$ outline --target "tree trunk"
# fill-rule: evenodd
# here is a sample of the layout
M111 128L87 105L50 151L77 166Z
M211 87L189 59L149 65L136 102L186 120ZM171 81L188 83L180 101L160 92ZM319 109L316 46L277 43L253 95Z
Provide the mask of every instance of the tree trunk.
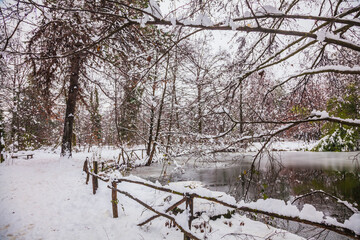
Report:
M201 105L202 91L201 85L199 82L197 87L198 93L197 99L198 109L198 133L201 134L202 134L203 127L202 120L202 103ZM198 79L197 81L199 81Z
M169 62L170 56L168 55L167 63L166 68L165 77L164 88L161 99L158 116L156 130L155 137L153 142L153 146L148 159L146 166L150 166L151 163L154 155L157 144L159 134L161 125L161 119L164 102L167 86L167 78ZM150 143L149 141L149 145L150 147ZM151 126L152 128L154 127L152 126Z
M154 106L152 106L150 112L151 110L150 115L150 120L149 133L149 137L148 141L147 150L146 152L147 156L150 156L152 140L153 136L154 119L155 115L155 111Z
M156 65L155 68L155 72L154 74L155 78L153 79L152 94L152 98L153 98L151 103L150 116L150 117L149 136L147 146L147 152L146 150L147 156L151 157L150 156L151 152L151 147L153 138L153 134L155 117L155 112L156 108L154 100L155 98L157 78L158 69L158 65ZM156 54L156 58L157 60L157 56Z
M118 144L122 145L123 144L121 135L120 122L119 118L118 101L118 92L117 81L119 80L115 80L114 82L115 86L115 93L114 102L115 120L115 125L117 133L117 140Z
M166 154L170 153L169 152L171 141L171 134L173 123L174 108L175 96L176 88L175 84L176 80L176 74L174 74L173 84L172 88L171 101L170 114L169 125L167 139L166 150Z
M240 135L243 134L243 84L241 81L240 86L240 90L239 101L240 99L239 104L240 104L239 111L239 117L240 121L239 128Z
M62 142L61 152L61 156L72 156L72 143L73 127L76 105L77 98L78 92L78 88L80 64L81 60L79 55L75 55L71 57L70 79L70 83L68 92L68 96L66 104L66 112L64 124L64 128Z

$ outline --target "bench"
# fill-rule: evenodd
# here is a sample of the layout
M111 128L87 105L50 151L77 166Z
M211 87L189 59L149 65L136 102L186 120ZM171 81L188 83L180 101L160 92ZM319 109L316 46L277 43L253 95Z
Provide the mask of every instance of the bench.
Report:
M26 159L34 158L33 157L34 154L22 154L20 155L12 155L11 158L16 158L24 156L26 156Z

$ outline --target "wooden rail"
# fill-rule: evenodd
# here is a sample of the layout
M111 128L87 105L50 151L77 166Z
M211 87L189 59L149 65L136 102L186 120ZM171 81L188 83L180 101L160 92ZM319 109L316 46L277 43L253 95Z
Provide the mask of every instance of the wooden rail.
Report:
M26 159L34 158L33 157L34 154L30 153L32 154L23 154L15 155L11 155L11 158L16 158L26 156Z
M126 164L130 163L130 161L134 159L135 156L136 158L136 159L140 160L144 158L144 151L145 153L146 149L130 149L126 151L125 151L122 147L121 152L119 155L118 161L119 165L121 160L122 160L122 164ZM141 151L141 159L139 156L136 152L137 151Z
M156 214L138 225L141 226L161 216L167 218L177 226L184 234L184 239L199 239L176 222L175 218L165 213L173 210L180 205L185 202L189 213L188 227L191 231L191 224L194 218L194 198L208 200L239 211L261 214L277 218L296 222L314 226L335 232L342 235L355 239L359 239L360 235L358 235L352 230L334 225L325 223L320 223L298 218L300 217L292 217L242 206L240 207L236 205L225 202L213 197L202 196L195 193L184 192L176 191L172 189L152 184L145 182L132 180L124 178L114 180L108 188L112 190L112 201L113 217L118 218L118 210L117 205L118 201L116 193L120 193L132 199L142 205ZM183 198L168 208L164 213L157 210L127 192L117 189L117 183L126 182L145 186L157 190L177 195L184 197ZM93 163L94 169L91 169L88 159L86 159L83 170L87 173L86 185L88 183L90 174L97 181L93 180L93 193L95 194L98 187L97 178L105 182L110 182L109 178L98 175L94 167L98 165Z

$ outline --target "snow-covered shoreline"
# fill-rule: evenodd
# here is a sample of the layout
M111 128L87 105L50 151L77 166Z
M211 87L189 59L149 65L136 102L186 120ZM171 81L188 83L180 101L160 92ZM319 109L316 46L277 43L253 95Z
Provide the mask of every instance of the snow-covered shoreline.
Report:
M96 195L92 194L91 187L85 184L85 176L82 172L83 154L74 154L73 159L60 159L56 153L42 153L36 152L34 159L29 160L21 159L15 159L0 166L0 180L2 184L0 192L1 198L0 203L0 239L7 239L145 239L182 239L183 234L174 228L165 227L166 220L160 218L143 227L138 227L137 224L151 214L135 202L123 196L119 196L119 219L112 219L110 191L106 188L106 184L100 181L100 185ZM233 221L232 227L224 224L221 219L213 223L230 229L228 233L239 232L261 237L277 234L275 239L284 239L283 236L296 236L268 226L259 222L255 222L242 216L238 216ZM132 190L141 194L147 202L151 202L162 198L159 194L150 190L146 192L133 186ZM220 236L215 233L208 233L209 239L216 239ZM237 220L239 224L235 227Z
M119 195L119 219L113 219L110 200L111 192L106 188L106 184L100 181L100 186L96 195L92 194L91 186L85 185L85 175L81 172L84 159L92 153L75 153L73 159L59 158L57 152L35 151L34 159L9 159L0 166L0 180L2 184L0 191L1 198L0 211L1 215L0 226L0 239L7 239L140 239L182 239L183 235L180 231L173 227L169 228L166 219L159 218L142 227L136 225L153 214L127 197ZM194 232L208 239L231 239L236 235L253 236L257 239L262 239L270 236L274 239L303 239L283 230L271 227L263 223L251 220L236 213L231 219L221 218L211 222L206 214L193 221L194 226L200 226ZM153 205L166 204L163 199L168 196L158 191L145 190L137 185L125 188L142 197L143 200ZM222 207L212 207L210 211L214 213L227 211ZM170 186L184 189L184 183L173 183ZM198 203L196 207L201 210L201 207L208 206L208 203ZM359 231L352 220L349 226L353 226L355 231ZM254 202L252 207L258 207ZM262 202L258 203L263 206Z

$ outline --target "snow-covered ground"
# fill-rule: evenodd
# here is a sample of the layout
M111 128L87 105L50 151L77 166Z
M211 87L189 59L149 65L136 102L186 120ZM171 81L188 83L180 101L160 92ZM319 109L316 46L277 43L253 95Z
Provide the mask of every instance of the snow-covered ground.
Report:
M315 146L317 145L318 141L312 141L308 142L300 141L274 141L269 144L268 145L268 149L272 150L273 151L303 151L310 150ZM257 151L261 148L263 143L259 142L255 142L253 143L247 147L247 151L253 151L253 152Z
M0 239L146 239L183 239L183 234L175 228L166 226L166 219L159 218L141 228L136 225L153 214L134 201L124 196L119 196L119 219L112 218L111 199L111 192L101 180L97 194L93 196L91 186L85 184L85 176L82 172L82 167L86 154L78 153L71 159L59 158L58 153L35 151L34 159L16 159L10 160L0 165ZM299 237L271 227L259 222L255 222L243 216L237 215L230 220L226 219L220 219L213 221L204 228L202 234L198 228L198 234L206 235L210 239L232 239L236 236L250 234L260 239L272 236L272 239L299 239ZM140 186L131 186L131 192L150 204L163 199L159 191L153 191ZM200 224L201 218L193 223Z
M93 195L91 185L85 185L86 176L82 171L83 164L86 157L92 158L93 153L74 153L73 159L59 158L59 151L39 150L35 152L34 159L8 159L0 165L0 239L137 239L183 239L183 233L175 227L171 227L167 219L160 217L141 227L136 225L154 215L153 213L127 197L119 194L119 219L112 218L111 197L111 190L107 188L107 184L99 180L99 188L96 195ZM206 210L206 214L202 214L199 218L194 220L192 229L193 233L201 239L268 239L303 239L290 233L250 219L237 213L233 215L231 219L220 218L214 221L209 221L209 216L226 213L228 208L203 200L195 199L195 211ZM322 221L321 213L312 208L309 214L295 209L282 201L276 200L278 204L274 204L274 200L261 201L248 204L235 202L233 198L222 193L208 191L195 182L169 183L171 189L189 189L198 193L203 193L207 196L224 196L239 206L248 206L258 209L269 210L291 216L301 216L305 219ZM130 193L156 209L166 208L178 200L175 195L169 201L169 193L152 190L143 186L125 183L121 183L117 187ZM360 214L356 213L345 225L337 225L349 227L359 234L360 230ZM108 159L116 159L120 150L103 149L102 154L97 153L97 158ZM180 217L183 223L186 227L186 220ZM312 219L319 215L321 219ZM334 219L328 219L331 224Z

